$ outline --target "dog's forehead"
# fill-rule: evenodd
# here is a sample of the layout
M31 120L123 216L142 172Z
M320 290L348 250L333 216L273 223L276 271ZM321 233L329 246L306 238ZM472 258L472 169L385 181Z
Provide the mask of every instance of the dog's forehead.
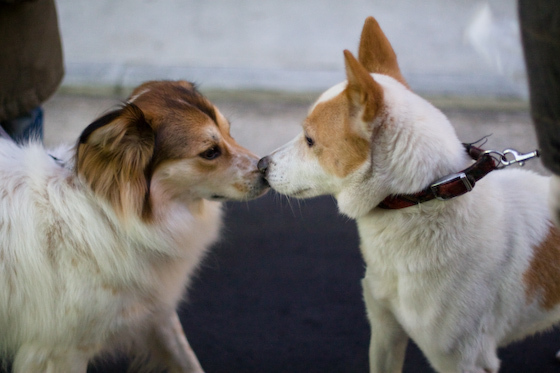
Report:
M321 103L328 101L336 97L343 92L347 85L347 84L346 80L330 88L326 91L322 93L315 103L313 104L309 110L308 115L312 113L315 108Z
M189 118L193 125L212 124L218 128L223 132L229 132L229 123L226 119L213 104L197 91L195 87L185 82L164 82L149 82L136 89L131 95L128 102L137 105L145 114L147 118Z

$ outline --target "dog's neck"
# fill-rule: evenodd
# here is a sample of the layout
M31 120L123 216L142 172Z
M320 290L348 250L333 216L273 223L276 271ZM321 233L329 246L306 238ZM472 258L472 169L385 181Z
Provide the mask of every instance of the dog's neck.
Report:
M469 155L476 162L467 168L458 172L443 177L437 180L421 191L416 193L393 195L386 197L377 207L383 209L400 209L413 206L436 199L444 201L460 196L472 190L475 186L476 182L498 167L494 158L483 150L470 144L464 144L466 150Z

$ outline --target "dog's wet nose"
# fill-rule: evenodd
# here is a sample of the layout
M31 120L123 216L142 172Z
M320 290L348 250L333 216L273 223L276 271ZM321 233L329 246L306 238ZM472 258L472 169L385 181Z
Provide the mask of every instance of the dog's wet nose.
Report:
M270 159L268 156L265 156L258 161L257 167L260 172L264 175L265 175L268 168L269 167Z

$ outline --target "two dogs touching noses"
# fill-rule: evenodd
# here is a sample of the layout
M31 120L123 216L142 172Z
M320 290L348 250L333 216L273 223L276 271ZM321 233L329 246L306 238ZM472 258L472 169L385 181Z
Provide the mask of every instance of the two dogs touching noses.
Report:
M257 199L271 187L279 193L299 198L333 194L341 213L356 220L367 270L362 283L367 315L371 323L370 372L394 372L402 370L408 340L413 338L437 372L498 372L499 366L496 348L553 325L560 319L560 234L552 225L546 202L550 180L527 171L505 170L489 174L469 193L448 201L432 200L412 207L390 210L378 207L387 197L417 193L442 177L470 167L473 163L444 114L411 91L401 73L393 49L374 18L365 20L357 59L348 51L344 51L347 80L325 91L310 109L299 136L261 160L232 139L227 118L189 82L149 81L136 89L125 104L94 121L83 131L76 144L47 151L37 142L20 147L0 137L0 358L12 360L15 373L56 372L86 372L89 360L115 349L133 354L142 369L165 368L171 372L203 372L183 331L175 309L207 249L218 239L221 225L221 201Z

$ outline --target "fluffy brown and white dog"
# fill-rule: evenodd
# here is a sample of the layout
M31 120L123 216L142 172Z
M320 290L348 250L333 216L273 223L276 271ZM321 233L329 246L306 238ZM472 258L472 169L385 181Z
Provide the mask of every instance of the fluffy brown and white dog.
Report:
M6 359L12 359L14 372L85 372L89 360L105 351L122 348L149 355L158 364L174 372L198 372L203 371L184 334L175 309L193 272L207 249L218 238L221 221L221 200L249 200L263 194L268 187L256 167L259 158L237 144L230 135L228 120L188 82L154 81L139 86L123 106L99 118L83 131L76 146L64 147L48 152L37 142L20 147L8 139L0 138L0 354Z
M547 202L549 179L524 170L510 169L492 172L495 160L478 149L462 145L448 120L440 111L410 90L401 74L394 51L376 21L368 17L363 29L357 61L349 51L344 51L347 80L325 91L311 108L303 124L302 134L258 163L273 189L283 194L303 198L326 194L335 195L341 213L356 219L361 241L361 249L367 268L363 284L364 298L371 326L370 361L371 372L399 372L402 368L408 339L412 338L422 350L434 368L440 372L498 372L497 348L554 324L560 320L560 231L552 224Z

